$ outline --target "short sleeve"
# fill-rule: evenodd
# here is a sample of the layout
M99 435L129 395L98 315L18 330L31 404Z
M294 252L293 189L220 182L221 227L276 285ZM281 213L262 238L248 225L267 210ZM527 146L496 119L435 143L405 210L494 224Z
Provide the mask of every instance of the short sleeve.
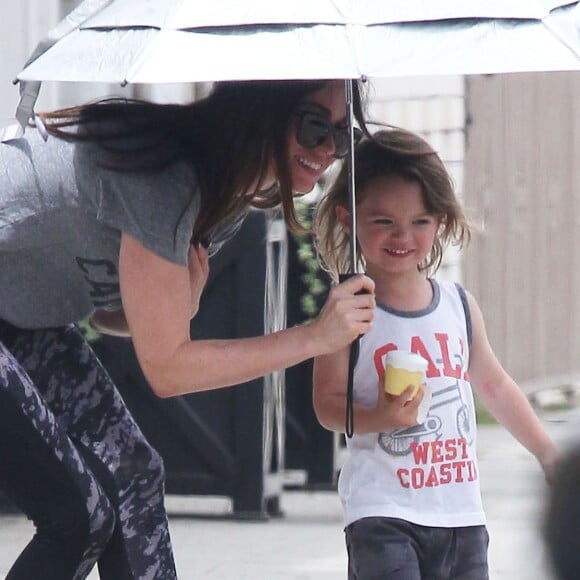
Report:
M123 172L107 167L106 153L94 143L77 142L75 146L74 165L80 202L87 205L87 210L95 212L97 219L115 229L128 233L153 252L174 263L187 266L189 247L195 220L199 212L200 198L197 180L194 169L183 162L176 162L160 172L152 173L131 171Z

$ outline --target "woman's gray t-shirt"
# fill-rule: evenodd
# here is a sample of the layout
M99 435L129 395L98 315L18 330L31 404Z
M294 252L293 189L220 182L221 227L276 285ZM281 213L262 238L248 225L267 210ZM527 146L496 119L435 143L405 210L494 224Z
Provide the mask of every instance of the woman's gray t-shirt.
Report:
M45 142L32 128L23 139L0 144L0 318L20 327L31 328L58 326L83 319L96 309L116 310L121 308L118 267L121 232L126 232L161 257L180 265L187 265L189 246L200 201L198 183L193 167L179 161L160 173L120 172L106 168L107 154L96 145L84 142L69 143L54 137ZM215 251L236 232L246 214L216 229L211 238L211 252Z

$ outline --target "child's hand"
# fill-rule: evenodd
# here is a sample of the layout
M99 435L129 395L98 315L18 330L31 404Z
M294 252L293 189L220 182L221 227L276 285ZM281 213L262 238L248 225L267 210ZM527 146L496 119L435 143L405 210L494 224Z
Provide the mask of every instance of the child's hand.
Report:
M413 385L409 385L401 394L397 396L385 393L382 382L379 385L379 394L377 404L377 410L381 416L381 423L385 426L380 430L385 431L396 428L410 427L418 424L417 419L419 406L424 396L424 386L422 384L415 397L411 397L414 389Z

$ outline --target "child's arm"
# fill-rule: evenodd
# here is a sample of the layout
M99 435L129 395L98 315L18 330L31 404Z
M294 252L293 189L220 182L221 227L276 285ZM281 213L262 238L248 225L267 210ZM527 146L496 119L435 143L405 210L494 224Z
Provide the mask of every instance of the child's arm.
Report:
M499 363L489 343L481 310L473 296L467 293L471 314L473 333L473 341L468 372L473 386L484 404L498 421L525 447L537 457L549 480L557 455L556 448L544 429L527 398L515 382Z
M335 353L316 357L314 363L313 399L314 407L317 417L322 426L331 431L344 432L346 421L346 399L350 348L348 347ZM354 432L359 433L377 433L400 427L409 427L417 424L417 410L423 396L422 389L413 400L409 400L413 387L409 386L400 396L394 397L385 393L381 384L377 384L378 398L376 407L367 407L354 403Z

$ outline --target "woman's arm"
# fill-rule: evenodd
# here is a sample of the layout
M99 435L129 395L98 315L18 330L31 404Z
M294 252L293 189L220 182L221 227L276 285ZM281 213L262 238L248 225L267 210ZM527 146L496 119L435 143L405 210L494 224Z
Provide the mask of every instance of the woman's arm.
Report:
M201 263L191 259L189 268L171 263L149 250L125 232L121 242L120 265L121 294L125 312L140 365L152 388L159 396L166 397L238 384L298 363L312 357L337 350L371 328L374 305L374 286L371 280L363 276L357 276L332 289L326 303L319 316L309 324L288 329L266 336L226 340L190 340L190 323L192 304L197 305L207 275ZM358 290L365 290L367 294L355 295ZM256 288L256 292L263 292L263 288Z
M331 431L344 432L346 423L346 400L350 346L337 352L317 357L314 362L313 402L316 415L322 426ZM377 381L378 398L375 407L370 407L354 404L354 432L359 433L377 433L387 431L394 428L409 427L417 424L418 407L423 397L423 388L411 401L412 384L400 395L396 397L386 394L381 383Z
M473 386L484 404L498 421L525 447L537 458L549 479L557 456L556 448L544 429L527 398L515 382L503 368L497 359L489 343L481 310L473 296L467 293L471 313L473 332L473 341L468 372Z
M209 274L209 263L207 250L201 246L196 247L191 246L189 253L189 268L192 300L190 314L191 319L197 314L199 307L199 302L201 295ZM96 310L89 319L90 326L96 331L106 335L126 338L131 336L124 309L114 311Z

